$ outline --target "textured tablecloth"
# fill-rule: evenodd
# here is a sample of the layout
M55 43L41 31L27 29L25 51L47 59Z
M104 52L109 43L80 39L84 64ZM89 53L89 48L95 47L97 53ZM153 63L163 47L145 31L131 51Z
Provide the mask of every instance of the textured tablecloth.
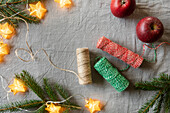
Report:
M137 7L134 13L129 17L121 19L115 17L111 14L110 5L111 0L73 0L75 6L70 9L60 8L59 5L52 0L44 2L48 11L44 20L38 25L33 24L29 26L30 28L29 37L28 41L34 52L40 48L44 48L51 57L52 61L59 67L73 70L77 72L76 52L76 48L88 47L90 51L91 63L93 67L95 57L99 55L107 57L112 62L114 66L120 69L126 67L125 63L98 49L96 49L96 43L100 37L105 36L115 42L139 54L142 54L142 42L138 40L135 31L136 26L139 20L147 16L154 16L159 18L163 23L165 28L165 32L162 38L154 44L158 44L163 41L167 41L170 42L170 0L137 0ZM47 77L53 83L57 82L65 87L69 91L70 95L79 94L96 99L99 99L105 106L101 113L135 113L148 98L154 94L154 92L144 91L136 91L133 86L135 82L143 80L149 80L150 78L157 77L158 73L164 72L170 74L170 62L169 58L170 54L169 50L170 46L164 45L157 49L157 63L149 63L145 62L138 70L131 67L128 71L122 73L130 82L130 86L126 91L119 93L105 80L92 68L92 72L93 84L89 85L79 85L77 77L73 74L56 69L50 65L47 58L42 51L39 53L36 60L33 62L26 63L19 60L15 55L15 49L21 47L25 48L25 36L26 28L23 22L19 26L17 36L8 42L12 47L10 55L6 55L6 62L0 64L0 74L4 76L9 82L13 79L15 73L19 73L23 70L28 70L42 85L42 78ZM15 97L11 92L9 95L11 101L26 99L38 99L38 97L31 91L26 96L17 94ZM0 86L0 104L7 103L7 99L3 97L7 95ZM154 55L154 51L148 49L144 56L147 59L153 59ZM74 99L79 105L83 106L85 105L85 101L76 96ZM84 107L82 111L72 111L72 113L89 113ZM3 85L7 86L6 81ZM28 56L22 55L26 58Z

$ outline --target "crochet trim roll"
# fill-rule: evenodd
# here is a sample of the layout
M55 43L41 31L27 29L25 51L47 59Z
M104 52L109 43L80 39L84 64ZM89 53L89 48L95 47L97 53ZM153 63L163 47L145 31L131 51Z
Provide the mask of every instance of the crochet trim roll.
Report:
M103 37L100 38L98 42L96 47L106 52L119 59L123 61L133 67L136 68L140 67L144 59L139 55L118 44L114 42L113 42L107 38L103 36Z
M111 63L104 57L102 58L96 63L94 67L103 77L104 78L119 92L121 92L125 90L129 85L129 81L120 74L117 68L113 67Z

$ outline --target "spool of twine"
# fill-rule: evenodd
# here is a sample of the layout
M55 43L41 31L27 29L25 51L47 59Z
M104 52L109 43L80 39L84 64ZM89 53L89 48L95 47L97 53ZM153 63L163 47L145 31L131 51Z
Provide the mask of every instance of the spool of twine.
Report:
M88 48L77 48L76 52L77 56L78 73L79 77L79 84L82 84L83 85L92 83L91 73L91 69L90 60L89 52Z
M98 42L96 47L104 51L105 51L115 57L123 61L133 67L136 68L140 67L144 59L142 59L144 58L135 53L131 51L126 48L119 45L114 42L113 42L105 37L101 37L103 38L100 38Z
M113 67L108 60L104 57L100 59L94 66L94 67L99 73L100 74L115 88L118 92L122 92L123 91L129 86L129 81L120 74L117 68Z

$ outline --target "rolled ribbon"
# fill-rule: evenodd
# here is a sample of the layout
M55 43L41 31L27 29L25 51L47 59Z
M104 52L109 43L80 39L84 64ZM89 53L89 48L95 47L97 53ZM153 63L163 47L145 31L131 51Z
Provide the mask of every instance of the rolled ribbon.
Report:
M82 84L83 85L92 83L91 73L91 69L90 60L89 52L88 48L77 48L76 52L77 56L78 73L79 77L79 84Z
M108 60L104 57L100 59L94 66L94 67L99 73L100 74L115 88L118 92L122 92L123 91L129 86L129 81L120 74L117 68L113 67Z
M121 46L105 37L101 37L98 42L96 47L104 51L105 51L115 57L123 61L133 67L136 68L140 67L144 59L139 55L131 51L126 48Z

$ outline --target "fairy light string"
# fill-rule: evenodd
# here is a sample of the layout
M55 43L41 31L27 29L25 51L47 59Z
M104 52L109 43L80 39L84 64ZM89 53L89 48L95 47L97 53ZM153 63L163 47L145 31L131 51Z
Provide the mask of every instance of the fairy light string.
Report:
M60 101L47 101L46 104L50 104L51 103L56 104L60 104L66 102L72 98L76 96L80 96L81 97L85 100L86 99L83 95L79 94L75 94L77 95L73 95L69 97L64 100Z
M75 72L71 70L60 68L55 65L51 60L48 54L45 49L42 48L36 51L35 54L34 54L29 45L27 40L28 38L29 30L29 26L27 22L25 22L27 21L23 19L18 17L13 17L20 13L24 11L27 11L25 10L24 10L20 12L15 13L17 14L12 15L9 17L7 17L1 13L0 12L0 16L4 17L4 18L0 20L0 22L1 22L7 19L16 19L21 20L25 23L26 27L26 35L25 42L28 49L22 48L17 48L15 51L15 53L17 57L18 58L24 62L30 62L34 60L36 55L41 51L43 51L48 59L48 60L50 64L51 65L56 68L60 70L72 73L78 77L78 78L83 80L83 78L82 78ZM18 51L20 51L20 50L24 51L30 55L32 57L28 60L26 60L22 58L18 55ZM7 101L10 103L12 103L9 98L9 94L11 91L12 90L7 91L3 84L3 77L0 75L2 86L6 93L7 93L6 98L7 96ZM61 101L47 101L47 103L63 103L68 100L72 98L74 96L71 96L66 99ZM41 107L41 106L36 110L35 111L31 111L24 109L14 106L12 107L19 109L23 111L30 112L34 112L38 111ZM0 38L1 41L4 41L2 40L4 39ZM9 34L4 34L7 35Z
M20 13L24 11L27 11L25 10L24 10L20 12L18 12L15 14L9 17L7 17L2 14L0 14L0 15L4 17L4 18L0 20L0 22L5 20L6 19L13 19L11 18L21 20L25 23L26 27L27 28L25 41L28 49L22 48L17 48L15 51L15 53L17 57L18 58L24 62L30 62L34 60L36 55L42 50L45 54L47 56L48 60L52 66L60 70L72 73L78 77L78 78L83 80L83 78L82 78L74 71L70 70L57 67L51 60L45 49L42 48L35 52L35 54L34 54L29 45L27 40L28 38L29 30L29 26L27 22L25 22L27 21L23 19L18 17L13 17ZM22 50L29 54L31 57L29 60L26 60L22 58L18 55L18 51L19 51Z
M8 102L11 103L13 103L10 101L9 94L11 91L10 89L9 91L7 90L6 89L4 85L4 78L1 74L0 76L1 80L1 85L5 92L6 92L6 96L4 98L6 97ZM38 109L34 111L31 111L27 110L14 106L12 107L15 108L19 109L23 111L30 112L34 112L40 110ZM12 109L12 108L11 107L11 109Z
M67 102L67 101L76 96L80 96L83 100L87 100L85 99L87 98L80 94L77 94L73 95L63 100L59 101L46 101L45 104L41 105L37 110L32 111L25 109L19 107L23 107L24 106L16 107L14 104L12 108L11 106L11 109L15 108L20 110L32 113L38 111L41 107L41 106L45 105L48 106L46 105L53 103L51 104L56 104L60 106L62 106L60 104ZM9 98L9 95L8 95L11 91L10 89L9 91L7 90L6 89L4 85L4 78L1 74L0 76L1 80L1 85L4 90L7 94L6 97L7 97L7 101L10 103L12 103ZM83 109L80 107L75 107L78 109ZM37 102L40 103L44 103L44 101L39 101L41 102ZM2 110L1 108L0 110Z
M96 111L101 111L102 107L103 107L107 104L104 105L100 104L100 101L95 99L90 98L86 98L86 97L80 94L77 94L70 96L67 98L63 100L59 101L41 101L33 103L32 104L42 103L42 105L36 110L32 111L22 108L23 107L31 104L27 104L19 106L15 106L15 104L13 104L12 103L9 98L8 95L8 93L11 91L7 91L4 85L4 80L5 78L1 75L0 74L1 84L3 85L1 85L4 90L7 94L7 98L8 102L12 104L12 106L9 108L0 109L0 111L3 111L9 109L7 110L14 109L18 109L22 111L29 112L31 113L39 111L44 105L46 106L45 110L55 110L52 108L55 107L57 107L60 111L60 109L63 110L64 110L65 107L73 107L77 109L82 109L82 107L69 105L64 105L62 104L68 101L74 97L80 96L82 98L79 98L84 100L86 104L85 107L88 108L91 113L94 113ZM52 106L50 105L53 105L53 107Z
M24 10L20 12L18 12L15 14L9 17L7 17L0 13L0 15L4 17L4 18L0 20L0 22L5 20L6 19L10 19L14 18L15 19L22 20L26 25L27 29L25 41L28 49L22 48L17 48L15 51L15 53L17 57L18 58L23 61L25 62L29 62L34 60L36 55L41 51L43 51L48 59L48 60L52 66L60 70L68 72L75 74L78 78L82 79L77 73L71 70L65 69L60 68L55 65L51 60L48 54L45 49L42 48L35 52L35 54L34 54L29 45L27 40L28 38L29 30L29 26L27 22L25 22L27 21L23 19L18 17L13 17L20 13L24 11L26 10ZM165 43L170 45L170 43L166 42L162 42L162 43L158 45L158 46L154 48L152 46L152 48L145 44L143 46L143 54L140 56L143 56L145 52L145 46L151 49L154 49L155 50L154 54L155 52L154 62L156 58L156 51L162 44L166 44ZM29 60L25 60L18 55L18 51L21 50L22 50L28 53L31 57ZM64 100L60 101L47 101L46 104L52 103L57 104L63 103L69 100L75 96L74 94L73 96L71 96ZM8 93L12 91L7 91L3 84L3 78L4 77L0 76L3 89L7 92L7 99L10 103L10 100L8 94ZM34 111L31 111L16 107L18 109L25 110L23 111L30 112L34 112L38 110L38 109ZM129 65L124 69L123 69L119 71L124 71L128 69L130 67ZM9 35L11 33L4 33L5 35ZM0 40L2 40L1 38Z
M65 69L60 68L55 65L51 60L48 54L45 49L42 48L38 50L34 53L33 52L30 47L27 40L28 38L29 30L29 26L27 22L25 22L27 21L23 19L18 17L13 17L16 15L24 11L26 10L24 10L20 12L18 12L15 14L9 17L4 16L2 13L0 13L1 16L4 17L4 18L0 20L0 22L5 20L8 19L15 19L22 20L25 24L27 29L26 30L26 36L25 41L27 48L28 49L22 48L17 48L15 51L15 53L17 57L18 58L24 62L30 62L34 60L36 55L41 51L43 51L48 59L48 60L52 66L60 70L69 72L75 74L78 78L83 80L77 73L71 70ZM67 99L60 101L48 101L44 104L42 105L45 105L51 103L57 104L60 105L60 104L65 102L71 99L72 97L73 99L73 96L78 96L79 95L74 95L67 98ZM20 51L20 50L24 51L29 54L31 58L27 60L24 59L18 55L18 51ZM29 111L29 110L18 107L17 108L14 104L13 107L14 108L16 108L23 111L30 112L34 112L38 111L41 107L41 105L37 110L33 111ZM3 86L5 85L2 85L3 88L7 94L6 96L9 103L12 103L9 98L9 94L11 91L12 90L7 91L5 87ZM3 84L3 79L1 76L1 80L2 84ZM83 98L85 101L85 97L81 95L79 96L84 97ZM81 109L81 107L77 108L80 109ZM2 38L1 40L3 40Z

